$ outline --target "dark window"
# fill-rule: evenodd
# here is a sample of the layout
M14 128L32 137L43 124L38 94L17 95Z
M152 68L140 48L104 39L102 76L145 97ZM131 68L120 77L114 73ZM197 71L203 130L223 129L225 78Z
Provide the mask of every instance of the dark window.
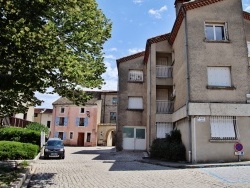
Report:
M64 126L64 117L60 117L59 120L59 124L60 126Z
M38 117L38 113L34 113L34 117Z
M84 126L84 118L80 118L79 121L79 126Z
M47 127L50 128L50 125L51 121L47 121Z
M113 97L112 100L112 104L116 105L117 103L117 97Z
M70 139L73 139L73 132L70 132Z
M60 112L63 113L64 113L65 109L63 108L62 107Z
M116 123L116 112L110 112L110 123Z
M84 108L81 108L80 113L84 113Z
M59 132L58 134L58 138L61 138L59 139L63 140L63 132Z
M90 142L91 138L91 133L87 133L87 142Z

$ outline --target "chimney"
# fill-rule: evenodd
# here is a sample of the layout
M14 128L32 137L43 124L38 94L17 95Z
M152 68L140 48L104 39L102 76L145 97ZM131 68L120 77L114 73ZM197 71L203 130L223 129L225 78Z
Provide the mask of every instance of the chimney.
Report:
M180 9L182 5L183 4L191 1L195 1L193 0L175 0L176 16L177 16Z

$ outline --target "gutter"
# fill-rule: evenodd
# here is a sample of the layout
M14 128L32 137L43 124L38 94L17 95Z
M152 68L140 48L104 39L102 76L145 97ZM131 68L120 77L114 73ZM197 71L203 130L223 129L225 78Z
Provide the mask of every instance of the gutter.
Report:
M149 93L150 91L149 96L149 110L150 108L149 113L149 149L151 145L151 112L152 114L151 109L151 104L152 106L151 102L152 104L151 100L152 94L151 89L152 81L152 77L151 73L152 75L152 69L151 71L152 67L151 68L152 64L152 61L151 46L149 51L150 61L150 70L149 68L150 73L149 76L150 74L149 89Z

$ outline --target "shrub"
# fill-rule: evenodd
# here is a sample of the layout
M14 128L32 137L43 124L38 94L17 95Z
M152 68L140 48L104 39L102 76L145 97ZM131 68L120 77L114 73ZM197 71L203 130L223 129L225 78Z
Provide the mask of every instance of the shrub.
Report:
M33 159L37 154L39 150L39 147L36 145L27 143L23 143L12 141L0 141L0 160L12 160L29 159Z
M163 159L169 161L185 161L186 159L186 151L185 147L182 142L181 138L181 134L180 131L175 129L176 130L171 131L171 133L166 135L166 138L156 139L154 140L150 149L150 157L152 158L156 158Z
M42 124L35 122L33 122L29 124L26 126L27 129L41 132L42 131L44 131L47 136L49 132L49 128Z
M26 143L30 143L35 144L39 146L40 144L40 132L32 130L22 128L10 127L8 128L0 128L0 140L11 141L21 142Z

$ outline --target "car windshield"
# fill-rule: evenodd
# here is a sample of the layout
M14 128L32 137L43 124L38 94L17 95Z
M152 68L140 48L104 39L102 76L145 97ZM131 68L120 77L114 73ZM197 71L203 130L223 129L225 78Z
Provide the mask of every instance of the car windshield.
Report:
M62 146L62 144L63 146L62 141L58 140L50 140L47 142L47 146Z

